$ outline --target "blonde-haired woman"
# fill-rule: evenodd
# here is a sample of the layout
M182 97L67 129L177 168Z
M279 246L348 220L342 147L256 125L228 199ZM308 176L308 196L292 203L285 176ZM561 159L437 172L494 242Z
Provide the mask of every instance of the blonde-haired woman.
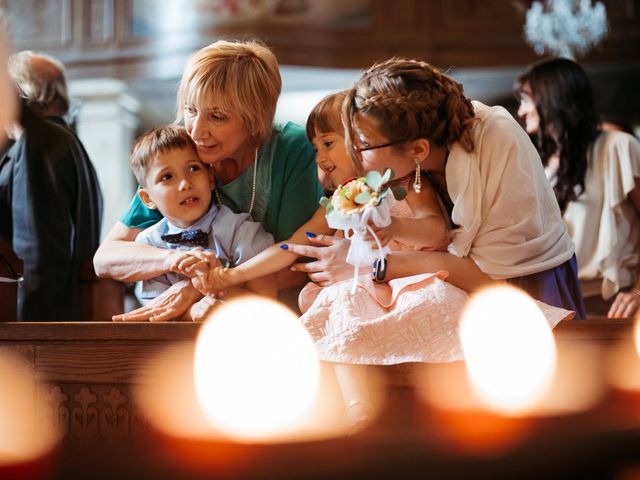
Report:
M322 190L318 181L313 149L306 137L304 129L294 124L273 125L277 100L281 90L281 79L276 58L268 48L259 42L240 42L218 41L195 53L187 63L178 91L177 120L182 121L196 144L199 157L211 167L216 176L215 200L239 212L247 212L279 241L289 238L316 210ZM136 194L129 209L112 229L94 257L95 268L98 275L128 282L152 278L183 261L181 251L160 249L132 242L138 233L161 218L157 211L146 209ZM201 296L186 280L176 284L147 306L119 317L118 320L167 320L178 317ZM216 260L203 253L203 258L214 264Z
M360 171L379 170L389 167L412 188L419 190L422 183L429 182L438 194L443 209L449 216L453 227L448 252L391 252L383 280L427 272L448 271L450 282L470 292L495 281L506 281L524 289L534 298L550 305L576 311L576 318L584 318L584 305L578 281L574 251L552 190L546 178L537 152L527 135L506 110L471 101L465 96L461 85L425 62L395 58L374 65L356 82L345 101L343 115L354 162ZM289 245L290 251L317 258L316 262L297 265L294 269L307 272L312 280L324 285L344 277L339 266L346 250L345 241L319 235L315 240L319 247Z

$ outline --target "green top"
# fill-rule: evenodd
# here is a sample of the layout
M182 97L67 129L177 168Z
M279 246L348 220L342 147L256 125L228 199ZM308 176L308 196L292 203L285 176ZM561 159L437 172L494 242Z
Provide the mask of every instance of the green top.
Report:
M262 224L266 231L272 234L277 242L287 239L303 224L310 219L319 206L318 202L323 194L318 178L314 152L302 128L288 121L284 126L275 125L271 138L260 147L258 153L256 180L256 194L251 217ZM251 203L254 166L250 165L237 178L226 184L216 178L216 184L224 204L228 206L237 213L247 212ZM135 194L128 210L119 220L129 228L147 228L161 219L162 215L156 210L149 210L140 200Z

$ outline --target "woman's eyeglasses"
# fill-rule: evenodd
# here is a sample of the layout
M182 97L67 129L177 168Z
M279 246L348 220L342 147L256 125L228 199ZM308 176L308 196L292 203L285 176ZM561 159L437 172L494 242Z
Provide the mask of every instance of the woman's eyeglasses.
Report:
M355 145L354 144L354 149L357 153L361 153L365 151L367 151L379 149L399 144L400 142L388 142L390 143L379 144L381 145L367 146L363 146L359 147Z

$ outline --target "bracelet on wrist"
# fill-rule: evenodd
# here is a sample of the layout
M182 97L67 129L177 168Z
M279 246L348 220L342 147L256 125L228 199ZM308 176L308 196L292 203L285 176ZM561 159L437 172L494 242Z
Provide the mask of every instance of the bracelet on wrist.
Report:
M372 277L374 281L379 282L384 282L386 277L387 269L387 262L386 258L379 258L373 261L373 266Z

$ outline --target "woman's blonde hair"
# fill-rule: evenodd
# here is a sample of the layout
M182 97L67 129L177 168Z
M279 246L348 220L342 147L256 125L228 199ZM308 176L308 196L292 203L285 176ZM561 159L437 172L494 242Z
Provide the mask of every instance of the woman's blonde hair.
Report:
M194 53L189 59L179 86L177 100L177 122L182 121L184 106L212 105L223 111L231 110L239 113L252 136L258 143L264 142L271 134L277 101L281 91L281 78L276 57L265 45L257 41L248 41L244 42L220 40Z
M473 151L474 145L471 130L476 117L470 100L463 95L463 86L425 62L396 57L376 64L366 71L348 92L343 107L343 119L345 123L346 143L355 164L361 168L361 162L353 149L353 124L356 117L362 115L374 120L381 132L390 142L401 143L423 138L439 146L450 146L458 141L467 152Z
M344 136L344 128L341 117L342 105L346 97L347 91L345 90L325 96L318 102L309 114L306 125L306 132L307 136L310 141L319 134L334 132Z

